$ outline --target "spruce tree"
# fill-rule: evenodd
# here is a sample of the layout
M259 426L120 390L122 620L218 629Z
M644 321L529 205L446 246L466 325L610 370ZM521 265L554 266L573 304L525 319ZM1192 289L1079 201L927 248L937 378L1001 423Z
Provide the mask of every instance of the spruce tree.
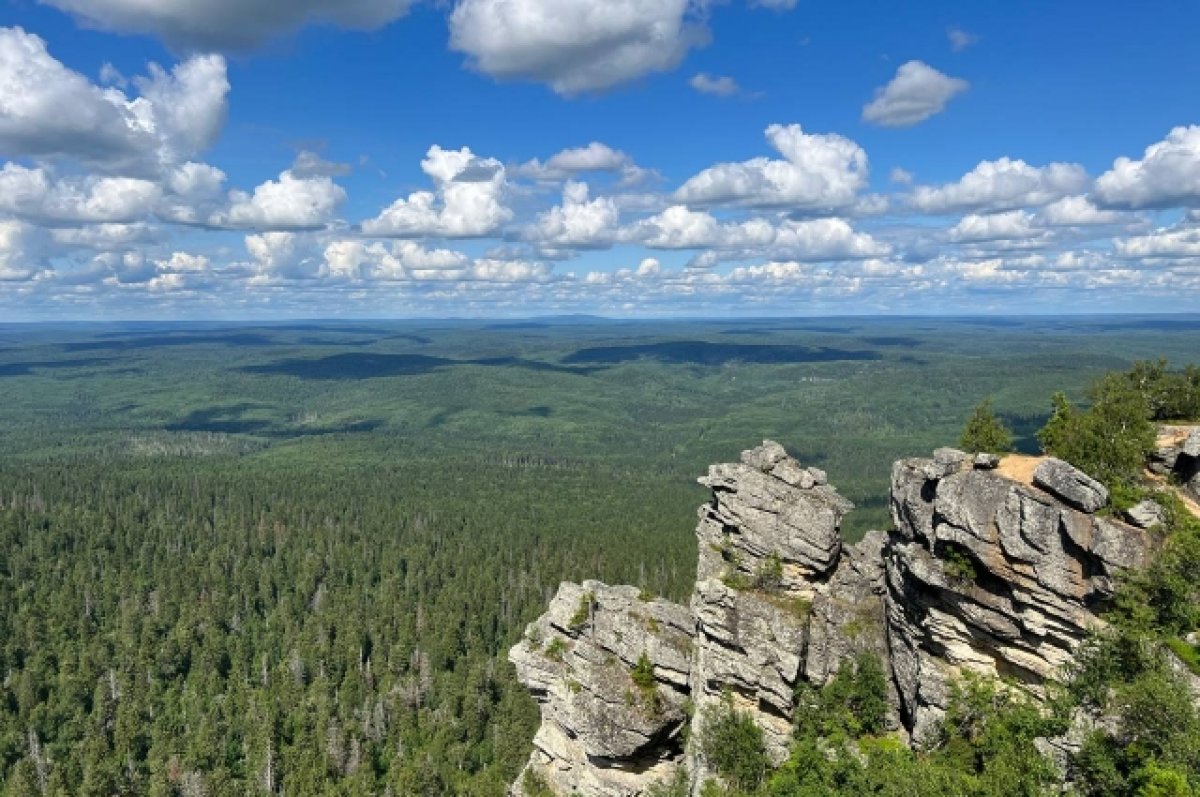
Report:
M1004 453L1012 450L1013 440L1012 433L996 416L992 411L990 398L985 398L975 409L964 428L960 440L960 448L970 452Z

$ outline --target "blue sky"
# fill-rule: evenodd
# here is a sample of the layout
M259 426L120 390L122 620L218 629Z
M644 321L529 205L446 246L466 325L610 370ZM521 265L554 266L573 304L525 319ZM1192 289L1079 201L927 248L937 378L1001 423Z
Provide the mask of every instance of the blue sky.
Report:
M627 316L886 313L1188 311L1200 306L1200 64L1193 56L1200 6L1185 2L1111 3L924 3L647 0L212 0L9 0L0 24L0 318L99 318L515 316L578 311Z

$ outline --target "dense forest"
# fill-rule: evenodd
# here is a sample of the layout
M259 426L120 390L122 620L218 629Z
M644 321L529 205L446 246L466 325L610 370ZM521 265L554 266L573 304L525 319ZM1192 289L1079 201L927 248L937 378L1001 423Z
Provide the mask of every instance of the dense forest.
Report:
M504 654L563 579L599 578L683 600L693 582L695 509L705 494L693 481L707 467L770 435L816 465L860 505L848 528L852 535L885 522L886 478L892 459L953 441L971 407L986 395L1017 446L1031 450L1055 406L1046 397L1061 388L1072 419L1089 417L1087 384L1105 371L1163 353L1181 361L1194 347L1197 320L1053 322L829 322L530 326L297 325L235 330L211 327L0 328L0 793L11 795L502 795L527 756L537 717L534 703L517 684ZM853 694L870 693L870 664L860 680L813 699L848 705L846 718L825 710L847 739L873 731ZM915 767L922 761L878 738L869 749ZM998 699L967 691L964 706ZM1142 765L1113 764L1126 781ZM988 734L971 731L968 756ZM787 772L755 781L767 789ZM825 740L829 728L799 734ZM1157 629L1165 620L1132 617Z

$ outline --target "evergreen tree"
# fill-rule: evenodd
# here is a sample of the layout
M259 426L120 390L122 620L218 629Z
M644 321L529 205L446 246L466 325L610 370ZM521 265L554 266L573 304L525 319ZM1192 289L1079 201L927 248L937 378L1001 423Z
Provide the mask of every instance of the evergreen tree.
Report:
M1112 488L1135 483L1139 479L1147 455L1154 447L1155 431L1145 397L1127 377L1116 373L1106 376L1092 388L1092 404L1085 413L1074 410L1061 394L1056 394L1054 414L1038 435L1047 452L1069 462Z
M975 409L965 425L960 440L960 446L963 450L971 452L985 452L997 454L1011 451L1013 446L1013 437L1011 432L993 412L990 398L985 398Z

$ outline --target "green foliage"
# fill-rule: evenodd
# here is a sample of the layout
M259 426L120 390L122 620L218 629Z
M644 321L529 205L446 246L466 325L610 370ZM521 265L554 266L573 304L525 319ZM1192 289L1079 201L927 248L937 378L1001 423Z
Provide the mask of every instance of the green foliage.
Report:
M686 768L680 767L670 779L653 785L644 793L644 797L689 797L689 776Z
M1195 793L1190 785L1187 773L1178 769L1156 763L1150 763L1139 772L1137 797L1192 797Z
M772 553L762 559L753 577L753 586L757 589L768 592L774 592L781 588L783 580L783 571L782 562L778 554Z
M522 779L521 785L523 794L527 797L556 797L555 793L543 775L531 768L525 770Z
M1195 647L1180 638L1200 625L1200 579L1200 524L1173 495L1161 492L1156 498L1166 510L1166 543L1149 569L1128 574L1120 586L1107 616L1111 627L1091 639L1077 654L1069 688L1078 702L1111 717L1112 732L1097 731L1089 737L1075 761L1085 795L1126 797L1154 794L1190 794L1190 784L1200 782L1200 713L1173 657L1193 671L1200 669L1200 658Z
M1062 731L1063 723L1055 714L1047 715L1028 699L989 680L969 678L955 685L946 718L935 737L916 751L892 736L859 735L880 732L882 720L869 731L848 707L846 684L854 682L840 673L836 679L814 695L810 708L799 720L796 742L788 761L767 779L765 787L756 793L773 797L848 797L867 794L895 797L998 797L1051 795L1059 783L1056 770L1036 750L1033 739ZM878 696L881 685L861 657L855 669L877 684L867 690Z
M1013 436L1011 431L992 411L991 398L986 398L976 407L966 423L960 437L959 444L962 449L969 452L985 452L999 454L1011 451L1013 447Z
M553 661L561 663L563 661L566 650L566 645L564 641L561 637L555 636L546 647L544 650L544 655Z
M1161 492L1154 497L1165 509L1164 529L1168 538L1149 568L1127 575L1115 599L1112 617L1124 627L1150 631L1162 637L1182 636L1200 628L1200 555L1200 520L1193 516L1176 496L1168 492Z
M1051 400L1052 406L1051 413L1046 423L1037 433L1037 437L1044 451L1048 452L1067 451L1071 437L1075 434L1080 421L1078 420L1079 412L1062 391L1054 393Z
M804 684L799 687L796 715L796 737L856 738L881 733L885 726L888 708L887 679L882 663L874 653L863 652L842 664L834 678L822 689L813 689Z
M947 542L944 546L940 557L945 574L952 584L960 588L965 588L973 585L978 577L975 564L969 553L961 546Z
M636 686L643 690L653 690L656 686L656 681L654 673L654 667L646 652L644 650L640 655L638 660L631 671L631 677Z
M1123 375L1111 373L1092 386L1092 405L1085 411L1079 411L1072 407L1062 394L1055 394L1053 412L1047 424L1038 435L1047 452L1067 461L1109 486L1134 484L1140 477L1147 455L1155 445L1155 430L1150 421L1146 399Z
M750 715L737 711L729 699L721 706L713 706L706 710L699 741L701 753L711 767L736 789L747 791L757 789L767 772L768 764L761 729Z
M1200 367L1190 365L1181 371L1172 371L1166 357L1153 361L1137 361L1125 376L1130 383L1146 400L1150 418L1157 421L1200 419Z
M1200 647L1177 637L1170 637L1164 640L1167 646L1180 661L1187 666L1193 675L1200 676Z
M1177 787L1181 777L1185 782L1200 779L1200 718L1188 687L1159 655L1133 675L1116 679L1107 684L1106 699L1102 707L1115 723L1115 733L1096 732L1089 736L1073 764L1079 772L1083 794L1096 796L1133 797L1148 793L1173 793L1164 790Z
M576 610L568 622L568 626L571 630L576 631L580 630L591 620L592 614L596 606L595 595L589 592L585 592L580 598Z

